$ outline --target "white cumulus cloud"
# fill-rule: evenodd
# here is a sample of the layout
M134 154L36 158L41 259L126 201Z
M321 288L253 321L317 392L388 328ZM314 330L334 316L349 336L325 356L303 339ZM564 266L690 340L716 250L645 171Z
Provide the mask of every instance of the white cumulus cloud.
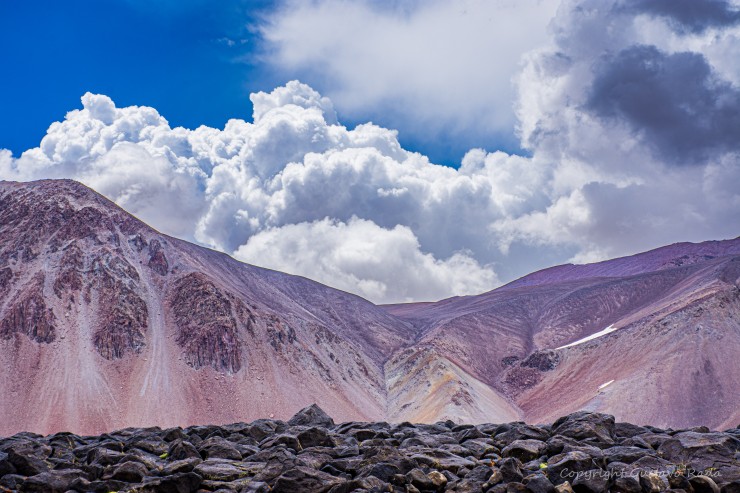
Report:
M397 226L391 229L382 228L373 222L353 217L348 222L326 219L267 229L253 236L235 252L236 258L277 270L305 276L346 291L353 292L380 302L404 302L420 300L435 300L448 297L451 292L461 295L481 293L499 283L493 270L480 264L464 252L459 252L446 259L437 259L431 254L422 252L417 238L407 226Z
M254 94L254 121L230 120L222 130L202 126L193 130L172 127L155 109L144 107L117 108L108 96L84 94L82 109L69 112L64 121L52 124L39 146L14 159L5 150L0 156L2 178L26 180L53 177L70 177L84 182L164 232L200 242L260 264L300 274L381 302L420 300L488 290L499 284L489 260L473 258L471 244L479 250L495 250L495 245L480 234L479 228L503 207L491 192L494 183L481 163L463 172L431 164L425 156L402 149L396 132L367 123L350 130L337 123L331 102L308 86L294 81L269 93ZM316 238L325 233L326 241L309 241L301 256L279 257L290 249L301 233ZM348 263L347 254L353 247L368 254ZM502 154L496 156L498 165L510 158ZM379 268L381 258L388 268Z
M509 137L513 144L514 111L513 106L515 90L512 80L518 69L521 55L547 41L546 27L556 10L558 0L460 0L452 2L439 0L390 2L326 0L308 2L287 0L260 26L270 54L266 61L279 70L318 86L332 98L344 114L359 118L376 118L392 126L403 126L406 133L422 140L455 134L455 138L475 142L489 142L492 134Z
M560 261L590 261L631 253L673 242L735 237L740 216L740 167L738 62L730 55L740 30L720 1L699 18L685 15L685 2L625 1L613 8L599 0L565 0L555 16L549 41L525 56L517 78L517 120L527 157L494 150L470 149L458 169L437 165L424 155L402 148L397 132L368 122L349 129L338 121L333 101L297 80L268 92L253 93L253 120L232 119L222 128L173 128L153 107L118 107L105 95L84 94L81 109L70 111L62 122L53 123L38 146L16 157L0 149L0 178L22 180L56 177L75 178L91 186L162 231L223 250L251 262L310 277L379 302L426 300L487 290L499 283ZM428 26L450 26L450 32L482 28L450 11L445 24L439 17L452 4L434 1L405 11L376 9L365 2L340 7L365 11L383 21L414 25L426 14L435 20ZM293 8L320 11L332 2L324 0ZM356 88L371 102L378 97L373 88ZM449 111L464 114L467 107L458 101ZM488 51L497 49L492 40L480 38ZM417 104L411 95L397 94L407 104ZM455 5L483 8L472 0ZM412 79L409 86L425 90L420 81ZM398 37L399 51L412 50ZM346 56L338 46L337 64Z

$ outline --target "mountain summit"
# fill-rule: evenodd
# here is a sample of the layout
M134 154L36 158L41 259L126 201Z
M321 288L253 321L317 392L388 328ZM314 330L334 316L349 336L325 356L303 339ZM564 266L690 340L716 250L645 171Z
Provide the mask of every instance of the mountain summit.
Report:
M339 420L435 421L448 418L460 421L549 420L578 409L610 412L622 420L668 426L729 425L740 419L740 396L735 389L740 377L740 240L674 245L643 254L585 266L562 266L535 273L489 293L431 303L381 306L309 280L241 263L226 255L161 234L85 186L70 180L47 180L28 183L0 182L0 396L0 435L19 431L95 433L126 426L169 425L242 421L270 415L284 419L314 401Z

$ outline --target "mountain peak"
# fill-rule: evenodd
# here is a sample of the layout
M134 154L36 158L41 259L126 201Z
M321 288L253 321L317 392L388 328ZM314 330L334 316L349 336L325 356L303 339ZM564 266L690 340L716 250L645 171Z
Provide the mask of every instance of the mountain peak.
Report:
M44 180L30 183L0 182L0 385L0 416L0 435L25 430L47 433L65 430L93 433L129 426L163 426L242 421L271 414L286 420L303 408L294 420L350 420L502 422L521 419L544 421L582 409L612 413L620 419L665 426L728 425L740 420L740 405L735 388L740 372L736 357L740 349L736 320L740 317L740 240L674 245L628 257L587 265L569 265L538 272L491 292L428 303L379 307L365 300L306 279L241 263L228 256L159 233L84 185L70 180Z

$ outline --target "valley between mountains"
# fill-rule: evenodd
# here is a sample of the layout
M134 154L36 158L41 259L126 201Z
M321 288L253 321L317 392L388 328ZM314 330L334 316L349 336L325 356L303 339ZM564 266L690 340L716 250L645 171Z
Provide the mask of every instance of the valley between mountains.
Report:
M577 410L608 412L621 421L667 427L707 426L720 429L740 423L740 238L696 244L677 244L629 257L585 265L564 265L537 272L488 293L427 303L381 306L310 280L238 262L227 255L161 234L87 187L70 180L46 180L28 183L0 182L0 417L0 436L21 431L48 433L66 430L90 435L128 426L175 426L246 421L268 416L284 420L314 401L338 421L432 422L450 419L456 422L549 422Z

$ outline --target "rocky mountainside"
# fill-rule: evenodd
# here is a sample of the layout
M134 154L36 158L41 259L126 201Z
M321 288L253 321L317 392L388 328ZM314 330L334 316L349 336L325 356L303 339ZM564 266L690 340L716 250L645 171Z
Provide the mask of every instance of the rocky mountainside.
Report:
M459 379L458 392L475 402L479 397L469 381L482 382L513 402L527 421L547 421L580 409L615 413L620 419L663 426L690 426L702 423L719 428L740 422L740 393L737 389L740 373L740 239L726 241L674 245L635 256L582 266L561 266L536 273L487 293L426 304L395 305L386 307L389 312L413 324L419 331L414 347L395 354L392 364L408 379L437 381L437 374L428 371L432 363L417 364L413 356L423 350L427 361L453 362L468 377Z
M45 437L24 433L0 440L0 490L53 493L75 492L204 493L208 492L273 493L361 493L365 492L430 493L450 492L467 493L606 493L656 493L664 491L691 493L735 493L740 490L740 428L714 433L703 427L682 430L662 429L618 422L610 415L581 412L565 416L548 425L533 426L518 422L502 424L458 425L450 421L425 424L374 422L349 422L337 424L317 406L307 407L287 421L268 419L217 426L197 426L186 428L129 428L98 436L79 436L63 432Z
M227 256L158 233L85 186L72 181L44 181L25 184L0 183L0 391L0 434L24 430L43 432L66 430L100 432L116 427L234 421L272 415L285 416L316 400L340 418L382 419L385 415L385 385L383 365L388 355L414 341L415 329L361 298L304 279L240 263Z
M726 427L740 420L740 362L740 240L675 245L627 258L583 266L563 266L538 272L489 293L437 302L379 307L358 297L305 279L240 263L226 255L160 234L82 184L63 179L26 183L0 182L0 396L0 435L22 431L96 433L126 426L167 426L233 422L268 416L285 419L310 402L318 402L339 420L375 420L429 422L447 418L460 422L515 421L544 422L580 409L609 412L621 420L677 427L700 425Z

